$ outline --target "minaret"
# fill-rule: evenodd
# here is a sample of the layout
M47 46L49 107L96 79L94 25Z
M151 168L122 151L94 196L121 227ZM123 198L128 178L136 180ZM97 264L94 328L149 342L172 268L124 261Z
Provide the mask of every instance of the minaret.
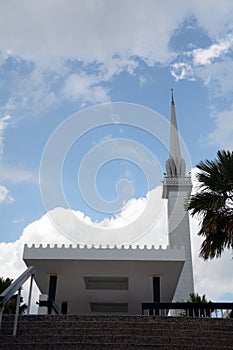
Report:
M191 253L190 230L188 213L185 209L185 204L190 195L192 187L191 177L185 175L185 168L186 166L185 161L181 156L178 131L177 130L177 125L173 92L172 89L171 112L170 139L170 153L169 158L166 162L166 176L164 177L162 197L168 199L168 225L169 245L172 247L176 246L178 247L185 246L185 262L175 294L173 301L187 301L189 298L189 294L194 292L193 279L192 258Z

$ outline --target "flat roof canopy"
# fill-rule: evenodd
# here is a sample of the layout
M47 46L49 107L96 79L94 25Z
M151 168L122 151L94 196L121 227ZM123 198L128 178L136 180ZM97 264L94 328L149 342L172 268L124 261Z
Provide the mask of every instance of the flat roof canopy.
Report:
M50 274L57 274L57 279L56 302L60 306L63 301L68 301L68 313L73 314L86 314L102 312L118 312L132 314L141 314L141 306L142 302L153 302L153 276L160 276L160 302L171 302L185 261L185 253L184 249L170 248L164 249L160 248L156 249L154 247L141 249L139 246L133 247L97 247L63 246L45 247L32 245L31 247L25 246L23 258L27 266L34 266L36 270L35 280L42 294L47 294L48 292Z

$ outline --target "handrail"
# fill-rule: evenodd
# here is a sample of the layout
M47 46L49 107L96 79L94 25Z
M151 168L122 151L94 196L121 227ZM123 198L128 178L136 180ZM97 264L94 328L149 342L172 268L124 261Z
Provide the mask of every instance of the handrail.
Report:
M0 298L0 307L3 307L9 300L19 289L26 281L30 276L35 275L35 268L32 266L31 266L21 274L12 284L8 286L6 290L1 293Z
M35 274L35 268L32 266L30 266L10 285L1 293L0 298L0 327L1 329L1 325L4 308L5 305L16 292L18 291L18 292L15 317L14 325L13 334L15 337L17 330L17 325L19 312L20 300L21 291L22 285L26 282L29 277L31 277L30 290L29 289L28 306L27 312L29 315L30 307L32 288L32 286L33 278Z
M147 310L155 312L155 314L159 315L161 310L165 310L165 314L170 310L184 310L188 313L185 314L188 316L191 314L195 315L195 311L198 311L198 315L201 315L201 312L204 311L204 315L211 315L211 311L212 312L216 310L233 310L233 302L208 302L204 303L200 302L196 303L190 302L177 302L165 303L161 302L153 303L144 303L146 302L142 303L142 315L144 312L144 310Z

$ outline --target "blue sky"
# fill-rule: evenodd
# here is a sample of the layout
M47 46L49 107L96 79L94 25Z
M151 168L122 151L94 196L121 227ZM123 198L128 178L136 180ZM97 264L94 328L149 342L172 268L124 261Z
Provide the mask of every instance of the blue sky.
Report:
M125 102L144 106L158 112L166 119L170 119L170 88L174 89L178 127L192 162L189 171L201 160L208 158L213 159L220 148L232 149L233 143L233 49L233 5L231 0L183 1L103 1L31 1L23 0L19 2L14 0L0 2L0 19L0 90L0 236L1 242L14 242L20 238L27 226L40 220L46 212L40 193L39 176L41 159L47 143L54 131L77 112L82 120L82 111L98 104L114 102ZM112 213L94 210L82 197L78 181L79 166L89 152L103 142L116 139L134 141L151 152L159 167L153 186L160 186L169 150L157 139L143 130L130 126L109 124L92 130L76 141L68 151L62 167L62 187L67 200L67 208L82 212L93 221L100 221L112 217ZM120 180L125 179L126 189L122 193L122 206L131 198L145 198L152 186L130 153L128 159L114 158L103 166L96 175L96 189L105 201L114 201L117 195L116 186Z

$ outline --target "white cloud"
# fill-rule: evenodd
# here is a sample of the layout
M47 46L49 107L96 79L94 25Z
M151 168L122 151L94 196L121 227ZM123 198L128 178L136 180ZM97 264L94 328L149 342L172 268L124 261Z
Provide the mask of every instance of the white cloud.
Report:
M199 50L198 55L194 56L194 63L198 65L193 65L193 73L195 77L202 80L208 89L211 101L218 98L224 99L229 105L228 109L218 111L212 104L212 115L215 125L215 129L207 135L207 140L210 145L216 145L221 148L232 149L233 147L233 122L232 124L233 116L233 110L231 102L233 95L232 90L233 92L233 59L227 54L233 42L233 39L231 35L230 39L223 40L219 45L212 45L208 50ZM217 57L222 59L215 62L211 61ZM185 75L180 78L186 78Z
M36 182L37 180L37 178L34 172L19 168L5 165L6 164L0 164L0 181L6 181L17 184L15 183L28 182Z
M6 115L6 116L0 118L0 160L3 153L4 147L4 132L5 130L8 126L11 120L12 119L10 115ZM13 198L10 194L8 189L6 187L1 184L0 185L0 203L4 202L9 203L13 203L14 199Z
M35 181L35 177L31 172L20 169L9 167L1 163L0 164L0 182L7 181L14 183L18 183L24 181ZM4 132L7 127L12 119L10 115L7 115L1 118L0 119L0 161L4 150ZM11 195L7 187L0 183L0 203L4 202L9 203L13 203L14 199Z
M99 78L98 76L82 74L83 75L73 74L68 77L65 82L62 95L66 98L78 101L80 100L84 103L90 103L94 104L97 103L108 102L109 100L107 89L103 87L98 85L99 83Z
M58 70L55 75L55 73L50 72L45 72L38 68L34 67L22 72L8 72L6 69L6 75L4 78L6 86L10 89L10 94L5 104L2 108L3 112L14 114L16 111L18 116L23 117L26 115L37 114L59 104L59 101L54 90L54 81L60 77L60 73ZM20 65L24 66L28 63L18 58L14 64L21 66Z
M151 83L153 83L153 79L151 75L147 74L143 74L145 75L140 75L139 78L139 84L142 89L146 84Z
M112 57L114 58L110 58L100 65L100 69L99 69L101 80L105 81L109 81L113 76L118 75L124 71L130 74L133 74L135 70L138 66L139 65L137 61L135 59L131 58L127 59L128 58Z
M108 59L104 64L102 64L96 67L95 74L88 73L83 70L83 72L78 74L69 74L64 83L64 86L61 93L62 97L76 101L83 101L83 103L91 103L93 104L98 103L102 103L110 101L109 91L108 88L103 86L103 84L111 80L113 76L118 75L123 71L133 74L134 71L138 65L136 61L132 59L127 59L116 57Z
M227 100L232 100L233 82L232 74L233 68L233 60L226 56L221 62L216 62L211 64L204 67L200 67L195 69L196 76L202 80L209 90L211 98L223 97Z
M116 216L112 218L106 218L102 221L98 223L93 223L94 226L101 229L102 228L118 228L122 227L123 228L127 225L135 221L142 213L145 209L147 200L145 199L147 198L141 198L137 199L133 198L126 203L125 204L120 213L121 214L116 214ZM127 240L127 233L122 230L122 235L126 236L126 242Z
M167 46L171 31L184 16L187 10L185 5L177 11L177 5L172 3L156 3L149 1L147 5L143 3L130 0L124 2L120 7L118 3L105 1L99 2L92 1L86 2L81 0L77 1L71 0L68 7L66 1L60 1L58 5L55 1L45 2L40 2L33 5L29 1L23 0L19 7L17 2L5 3L1 4L1 12L6 14L1 22L0 33L5 32L1 39L3 53L10 49L13 54L47 66L53 66L62 59L78 59L87 62L105 62L118 54L123 60L137 55L151 63L158 61L164 62L170 59L171 55Z
M8 190L5 186L1 185L0 186L0 203L5 202L9 203L13 203L14 199L13 198L10 194Z
M80 211L75 211L61 208L57 208L49 211L47 219L53 223L55 229L70 240L83 244L96 244L98 245L102 243L109 244L128 244L135 241L150 232L151 228L158 225L165 212L164 203L161 199L157 201L157 197L161 198L161 187L159 186L148 193L146 198L136 199L132 199L126 203L120 213L115 215L112 219L105 219L99 222L94 222ZM157 235L156 234L152 243L156 244ZM165 236L165 227L162 231ZM155 202L158 204L154 207Z
M215 119L216 126L215 130L211 132L208 136L209 143L212 144L217 144L219 148L232 150L233 148L233 108L230 110L223 111L219 113L218 113Z
M9 54L21 57L29 61L33 61L47 67L55 67L62 60L78 59L87 62L107 62L117 55L120 59L119 64L124 60L128 60L135 56L139 57L150 65L159 62L164 64L170 61L173 55L168 46L169 41L172 33L184 19L193 15L197 18L199 25L214 39L228 30L233 8L232 2L227 0L218 1L214 0L208 0L204 2L200 0L184 1L186 0L156 2L150 0L146 2L127 0L119 6L118 2L111 2L104 0L100 2L92 1L70 0L68 7L65 0L57 2L53 0L48 2L42 1L33 4L28 0L22 0L19 5L17 1L5 2L1 3L1 13L5 14L2 18L0 30L1 35L0 39L3 55Z
M212 101L217 98L224 98L225 100L230 102L227 110L218 111L212 104L212 117L215 124L214 130L207 135L206 138L209 145L216 145L220 148L233 149L233 109L231 105L233 86L233 60L224 54L228 51L230 45L229 41L225 42L221 45L219 45L218 50L214 44L208 50L199 50L197 55L197 50L195 50L194 61L193 63L176 63L171 66L171 74L177 80L187 79L191 80L198 79L202 80L209 91L210 101ZM210 62L217 57L221 56L221 60L213 63Z
M10 115L6 115L6 116L0 118L0 132L3 132L6 127L8 126L10 119L11 121L11 117Z
M60 0L59 4L54 0L48 2L42 1L33 4L28 0L22 0L19 7L18 1L4 2L0 3L0 10L4 15L0 24L0 37L2 57L10 57L28 64L32 67L30 73L23 72L26 76L17 76L22 73L14 71L15 81L12 88L13 92L5 105L4 110L9 112L26 113L25 109L34 114L58 104L62 96L84 104L91 103L105 102L109 100L109 92L103 84L124 71L132 74L139 65L139 61L143 61L150 66L157 64L168 65L176 56L169 46L170 40L176 29L190 16L196 17L198 25L205 31L215 43L206 49L197 49L192 52L194 63L202 64L210 61L221 54L226 53L232 40L227 34L230 30L231 16L233 9L232 1L222 0L221 4L216 0L192 0L188 2L184 0L155 2L151 0L146 2L127 0L119 6L118 2L111 2L104 0L100 2L92 1L70 0L68 7L65 0ZM190 65L186 62L174 63L171 72L176 80L185 79L193 80L194 76ZM79 63L83 74L78 75L76 71L71 69L70 63L75 64ZM97 75L92 75L93 67L89 64L94 64ZM59 82L60 90L55 87L55 82ZM146 81L141 78L140 85ZM224 40L217 39L224 36Z
M194 79L194 72L192 66L187 63L181 62L179 63L175 63L171 65L170 73L175 79L177 81L181 80L186 79L193 81Z
M140 75L139 79L139 83L142 88L146 83L147 82L147 78L145 76L141 75Z
M218 38L222 36L231 29L232 18L233 8L233 4L231 0L225 0L221 1L215 0L205 0L207 1L199 0L194 0L189 2L191 7L193 11L193 15L196 16L199 26L204 29L211 38Z
M9 124L11 119L12 119L10 115L6 115L6 116L0 118L0 156L2 155L4 147L4 132L7 127Z
M207 48L205 49L200 48L198 49L193 50L191 54L193 57L193 61L194 65L206 65L211 63L214 59L218 58L229 51L233 44L233 35L229 36L225 39L220 41L219 43L213 44Z
M232 71L233 62L228 54L233 45L233 36L229 34L226 38L204 49L200 48L190 51L184 52L182 58L183 62L176 62L171 65L171 74L177 81L184 79L192 80L199 79L203 80L204 84L208 87L212 95L218 94L222 96L232 91L232 75L228 73ZM218 57L218 61L214 60Z
M153 202L156 202L156 208L147 207L148 195L147 198L132 199L127 202L120 213L116 214L113 218L106 218L99 222L95 222L81 212L62 208L56 208L50 211L39 219L28 225L24 230L19 240L14 243L20 244L33 244L53 244L72 243L74 239L70 239L68 234L64 234L66 229L67 232L73 231L70 237L76 237L76 242L87 244L115 244L111 237L111 242L109 238L111 231L120 228L122 229L121 234L126 244L129 240L128 235L129 225L138 219L140 220L144 211L147 210L151 210L147 215L151 216L156 214L158 217L154 224L157 234L154 235L154 227L150 241L151 244L161 244L163 236L163 244L167 245L167 240L165 219L166 215L165 202L161 198L162 190L160 186L150 192L150 194ZM86 238L84 233L77 234L79 231L78 226L82 227L82 223L95 228L96 232L95 237ZM138 240L141 235L141 227L134 227L134 241ZM152 233L148 230L145 234L145 236ZM63 222L63 226L59 224ZM142 236L139 240L143 240Z

